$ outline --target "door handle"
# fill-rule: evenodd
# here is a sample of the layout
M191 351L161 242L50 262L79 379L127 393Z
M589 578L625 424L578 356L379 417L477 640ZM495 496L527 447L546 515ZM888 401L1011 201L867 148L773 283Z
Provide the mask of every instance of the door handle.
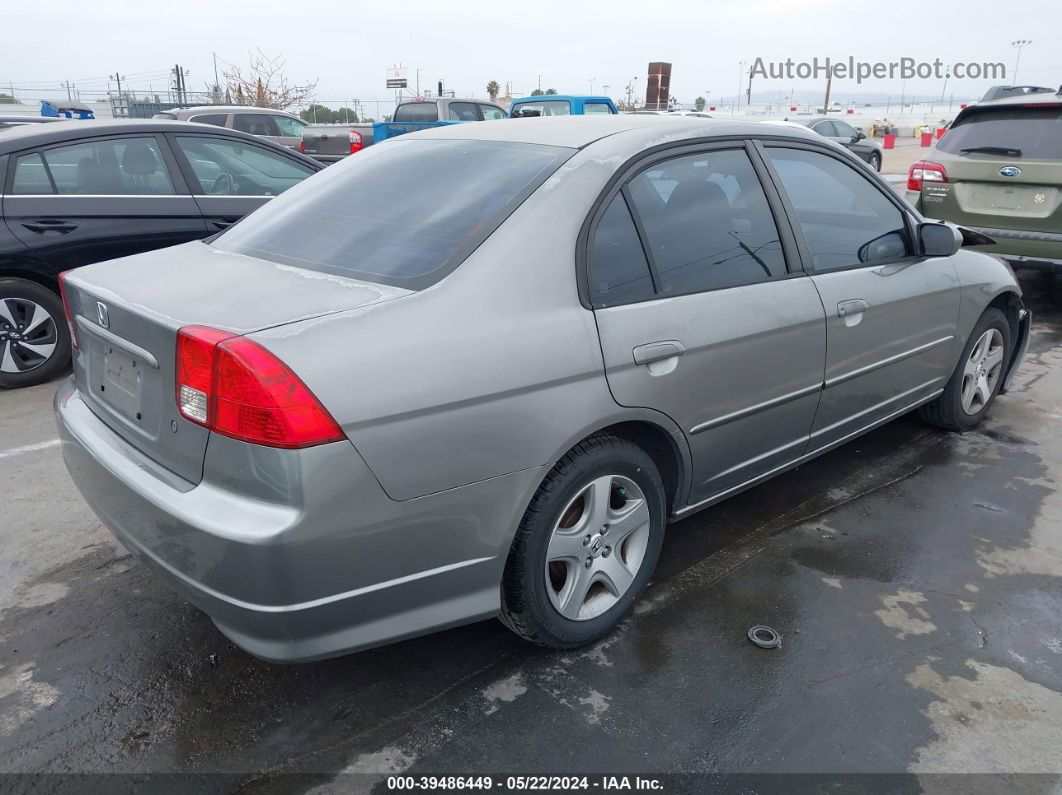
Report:
M647 365L659 361L683 355L687 349L682 343L676 340L667 340L643 344L633 348L633 357L636 365Z
M864 299L851 299L842 301L837 304L837 313L838 317L847 317L861 314L869 308L869 304Z
M36 222L25 222L21 225L27 229L38 234L44 234L48 232L56 232L60 234L65 234L75 230L78 228L77 224L60 220L50 219L44 219Z

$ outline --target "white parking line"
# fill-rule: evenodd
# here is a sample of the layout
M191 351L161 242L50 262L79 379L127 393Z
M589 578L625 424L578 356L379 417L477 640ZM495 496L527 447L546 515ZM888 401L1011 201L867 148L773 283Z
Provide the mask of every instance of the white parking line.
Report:
M0 451L0 459L17 456L23 454L59 446L62 442L59 438L46 441Z

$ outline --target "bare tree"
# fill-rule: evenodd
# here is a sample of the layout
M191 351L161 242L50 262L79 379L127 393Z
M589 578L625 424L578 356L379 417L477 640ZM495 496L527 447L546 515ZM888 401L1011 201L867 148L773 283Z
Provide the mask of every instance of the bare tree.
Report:
M269 57L259 49L249 54L250 65L246 71L239 66L232 66L223 72L225 90L234 104L285 110L304 104L314 94L318 80L301 84L291 84L284 73L285 62L281 56Z

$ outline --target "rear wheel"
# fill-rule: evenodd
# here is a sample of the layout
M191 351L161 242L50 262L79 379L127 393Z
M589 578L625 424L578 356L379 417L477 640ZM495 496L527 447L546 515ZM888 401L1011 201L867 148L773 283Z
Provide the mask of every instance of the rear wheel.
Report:
M52 291L34 282L22 279L6 278L0 280L0 388L18 388L42 383L56 376L70 362L71 350L70 338L60 298Z
M664 492L660 475L651 458L637 445L610 435L598 435L580 444L552 469L533 499L518 530L506 566L502 590L502 622L530 642L561 648L569 648L593 642L615 627L648 582L656 564L663 539L665 516Z
M964 430L979 424L1001 388L1012 348L1011 328L1004 314L996 308L987 308L973 329L954 372L944 391L937 399L922 407L921 416L931 424L950 430Z

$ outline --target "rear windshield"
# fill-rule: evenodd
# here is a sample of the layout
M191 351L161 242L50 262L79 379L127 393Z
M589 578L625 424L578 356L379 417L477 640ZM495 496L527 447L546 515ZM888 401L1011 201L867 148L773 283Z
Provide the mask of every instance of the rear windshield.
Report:
M393 121L398 122L433 122L438 120L438 107L436 103L432 102L414 102L400 105L397 107L393 117Z
M309 269L412 289L428 287L459 265L514 210L575 151L567 148L487 141L436 140L420 141L393 140L376 145L325 170L285 192L212 241L215 248Z
M1003 107L977 111L958 121L938 142L937 148L947 153L962 154L964 149L988 147L1012 151L986 152L1008 158L1051 159L1062 159L1062 106L1039 108ZM1015 154L1012 150L1018 150L1019 154Z

